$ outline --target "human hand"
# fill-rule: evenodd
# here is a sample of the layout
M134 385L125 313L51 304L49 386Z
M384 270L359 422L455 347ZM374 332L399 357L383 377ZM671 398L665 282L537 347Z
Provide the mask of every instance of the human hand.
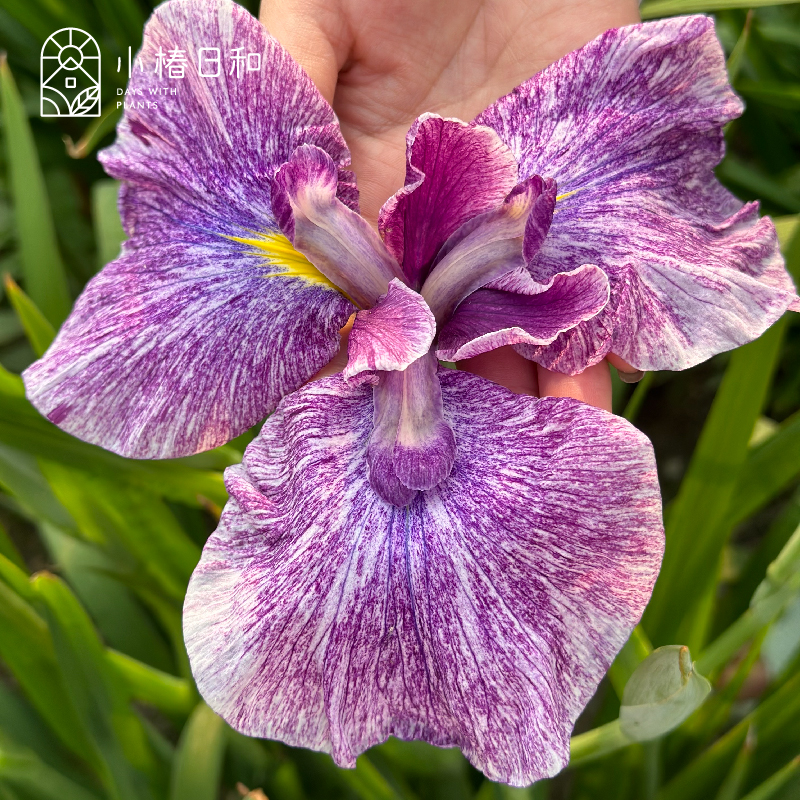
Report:
M639 21L637 0L497 0L262 0L260 21L306 71L336 112L352 155L352 167L357 176L362 214L375 225L380 207L405 181L405 135L417 115L427 111L468 121L500 97L554 61L608 29ZM458 366L519 393L542 396L570 396L611 411L611 379L605 360L574 377L553 372L523 358L509 346L463 361ZM347 330L343 330L343 350L319 375L331 374L344 368ZM616 356L608 356L613 365L624 371L635 371Z

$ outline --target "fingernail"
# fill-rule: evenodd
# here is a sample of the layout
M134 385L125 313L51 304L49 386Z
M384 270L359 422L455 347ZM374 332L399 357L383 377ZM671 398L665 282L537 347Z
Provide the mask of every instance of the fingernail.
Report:
M645 373L644 371L640 370L629 372L618 371L618 374L621 381L628 384L634 384L640 381L644 377Z

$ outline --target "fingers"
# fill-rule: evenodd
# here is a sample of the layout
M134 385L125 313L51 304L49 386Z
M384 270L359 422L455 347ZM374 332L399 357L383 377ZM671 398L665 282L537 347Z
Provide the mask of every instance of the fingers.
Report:
M535 396L539 394L536 365L520 355L510 346L505 346L469 359L458 361L458 368L487 379L503 386L518 394L525 394Z
M335 13L335 3L328 7L313 0L261 0L259 19L268 31L303 68L328 103L332 105L340 67L347 54L340 52L344 43L343 31L339 30L341 16Z
M617 370L621 380L626 383L636 383L644 377L644 371L638 370L623 360L613 353L608 353L607 359Z
M612 408L612 387L609 366L605 360L597 364L589 367L583 372L577 375L571 376L549 370L537 365L538 379L540 396L571 397L610 412Z

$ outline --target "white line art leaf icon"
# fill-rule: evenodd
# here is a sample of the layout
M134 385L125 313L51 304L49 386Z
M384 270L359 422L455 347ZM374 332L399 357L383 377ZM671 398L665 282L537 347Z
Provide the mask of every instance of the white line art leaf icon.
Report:
M77 116L87 114L92 110L99 99L99 87L95 85L87 88L80 92L75 98L70 107L70 115Z

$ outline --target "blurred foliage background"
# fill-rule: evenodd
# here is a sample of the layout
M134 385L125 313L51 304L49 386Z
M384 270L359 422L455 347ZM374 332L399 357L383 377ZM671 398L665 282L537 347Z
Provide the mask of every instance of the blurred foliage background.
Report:
M576 727L571 766L557 778L520 790L489 783L455 751L392 740L361 757L357 770L338 770L327 756L241 737L202 704L192 681L181 637L181 609L186 583L226 498L221 470L240 459L248 436L207 454L169 462L134 462L80 442L54 428L26 402L18 373L45 349L84 283L117 253L123 236L116 208L117 185L105 177L94 154L114 137L116 89L126 86L128 49L138 50L150 0L0 0L0 109L0 271L6 276L0 319L0 800L199 800L336 798L450 800L518 798L654 800L789 800L800 795L800 315L787 315L756 342L683 373L650 374L635 388L615 382L615 407L654 440L666 505L667 552L659 582L642 624L625 647ZM761 198L764 212L774 216L791 271L800 278L800 6L795 3L762 6L737 0L644 0L644 18L700 11L714 12L735 86L748 108L728 129L729 152L717 173L742 200ZM651 647L675 643L688 645L714 690L699 709L671 734L647 743L632 743L614 733L624 684ZM97 120L39 118L39 50L50 33L69 25L93 33L103 53L103 115Z

